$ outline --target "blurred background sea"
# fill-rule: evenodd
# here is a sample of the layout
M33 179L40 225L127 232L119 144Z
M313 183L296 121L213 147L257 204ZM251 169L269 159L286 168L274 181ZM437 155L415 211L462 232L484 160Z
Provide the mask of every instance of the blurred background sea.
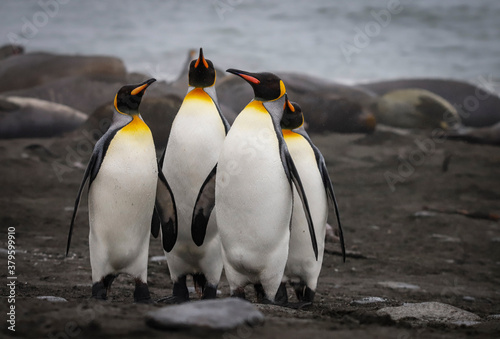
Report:
M252 0L175 1L95 0L1 0L0 5L0 45L17 42L25 46L26 52L43 51L68 54L98 55L113 55L123 59L129 71L136 71L170 81L179 74L189 49L203 47L206 55L218 68L225 69L231 67L252 71L290 71L307 74L345 83L412 77L428 77L451 78L474 82L481 76L500 82L500 1L496 0L404 0L336 1L326 0L304 1Z

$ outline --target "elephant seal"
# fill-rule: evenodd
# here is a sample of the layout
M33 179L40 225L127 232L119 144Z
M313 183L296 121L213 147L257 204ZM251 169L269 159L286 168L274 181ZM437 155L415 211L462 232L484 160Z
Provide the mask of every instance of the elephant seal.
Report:
M66 106L42 100L32 98L12 97L2 97L0 99L0 138L6 139L11 138L23 138L52 137L71 131L79 127L87 118L85 114Z
M491 84L484 84L490 90L486 90L477 86L463 81L439 79L427 79L406 79L382 81L362 84L358 84L357 87L374 92L379 95L383 95L388 92L399 89L418 88L427 90L440 96L446 100L457 109L457 111L461 118L463 125L473 127L484 127L493 125L500 121L500 99L493 91Z
M429 91L420 89L402 89L389 92L384 95L378 100L376 112L376 116L377 122L394 127L405 128L417 128L421 129L432 128L440 128L447 129L452 128L460 124L460 118L455 108L443 98Z
M446 137L452 140L462 140L471 143L483 144L496 145L500 145L500 122L488 127L477 128L469 127L463 127L456 130L447 132Z

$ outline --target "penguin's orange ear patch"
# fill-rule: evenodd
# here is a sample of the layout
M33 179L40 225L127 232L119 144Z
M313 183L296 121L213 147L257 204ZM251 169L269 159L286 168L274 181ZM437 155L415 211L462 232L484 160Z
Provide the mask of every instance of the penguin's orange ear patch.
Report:
M295 108L291 103L291 102L287 100L286 103L291 112L295 112Z
M241 77L247 81L248 81L255 84L259 84L260 82L261 81L256 78L248 75L242 74L237 74Z

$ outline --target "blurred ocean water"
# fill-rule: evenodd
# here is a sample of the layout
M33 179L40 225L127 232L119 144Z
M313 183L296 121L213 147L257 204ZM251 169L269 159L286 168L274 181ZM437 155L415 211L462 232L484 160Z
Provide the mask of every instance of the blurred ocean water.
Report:
M251 0L174 1L94 0L1 0L0 5L0 45L15 42L25 45L27 51L43 51L76 54L95 54L116 55L123 59L130 71L137 71L167 80L175 78L184 62L188 49L203 47L207 58L211 59L218 68L224 69L232 67L253 71L294 71L348 83L371 80L410 77L430 77L451 78L473 81L482 76L500 80L500 0L365 0L321 0L305 1Z

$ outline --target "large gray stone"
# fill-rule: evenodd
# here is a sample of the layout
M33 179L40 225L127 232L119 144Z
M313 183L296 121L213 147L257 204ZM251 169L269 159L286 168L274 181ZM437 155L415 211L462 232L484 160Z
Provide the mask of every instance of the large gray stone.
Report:
M227 298L225 299L205 300L165 307L148 313L146 317L146 323L150 326L161 329L190 329L192 328L218 330L229 330L242 325L255 325L264 322L264 316L255 306L248 302L237 298Z
M398 307L389 307L383 308L377 311L377 315L389 315L391 319L397 321L405 319L407 320L428 323L436 323L462 326L460 325L471 326L478 324L481 318L477 315L450 305L437 302L426 302L422 303L408 303Z

